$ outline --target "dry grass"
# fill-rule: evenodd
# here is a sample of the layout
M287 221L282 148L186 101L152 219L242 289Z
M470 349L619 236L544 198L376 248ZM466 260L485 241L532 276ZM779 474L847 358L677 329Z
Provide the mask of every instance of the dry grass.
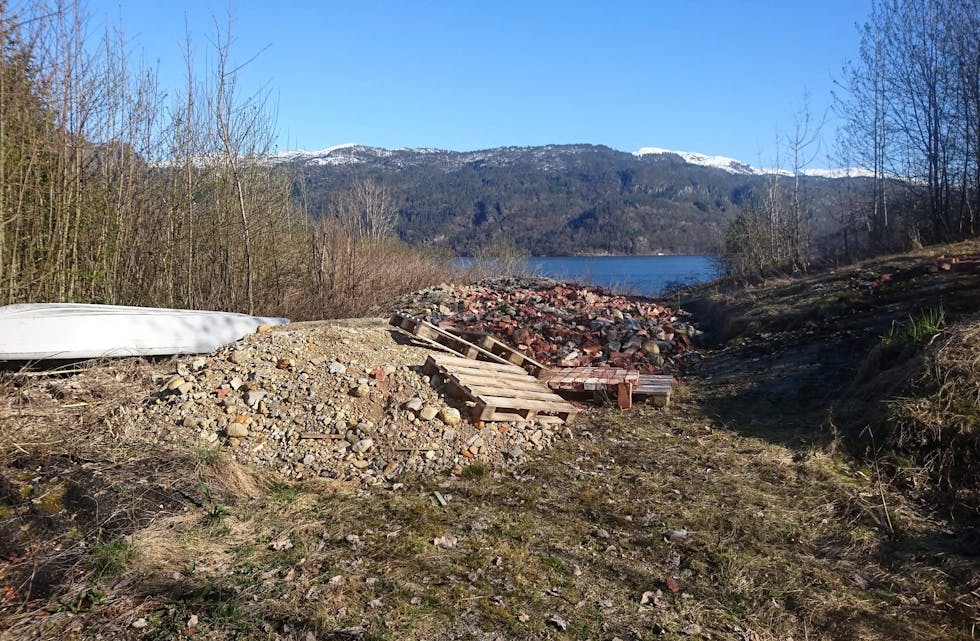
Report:
M969 639L980 622L979 542L959 520L930 501L916 461L885 466L823 445L818 438L836 396L852 379L869 344L879 345L891 322L915 311L900 306L920 293L915 282L870 299L853 272L817 276L814 284L778 283L785 300L761 289L732 299L747 311L733 319L765 333L712 356L701 381L693 380L669 411L646 407L595 410L576 419L575 436L511 472L488 467L429 479L401 478L405 486L369 488L318 481L287 485L230 463L214 450L159 451L146 441L132 404L152 387L153 365L103 367L77 378L9 382L3 393L0 516L0 545L13 540L20 548L0 550L0 613L0 639L96 638L319 639L646 639ZM891 393L920 371L918 402L932 398L933 405L914 405L917 434L975 435L977 324L973 321L952 326L927 350L870 357L854 396ZM970 306L970 282L951 280L951 317ZM43 591L25 592L48 562L53 569ZM848 309L847 324L833 332L835 314ZM444 507L432 497L436 490L448 501Z
M892 399L887 405L890 445L902 452L910 453L946 488L956 493L962 492L976 497L980 491L980 349L980 320L974 319L955 324L939 335L920 357L917 375L908 381L900 397Z
M514 474L495 469L407 482L403 489L365 488L321 481L292 485L267 483L258 495L205 499L151 519L124 536L125 567L110 574L89 573L87 556L62 591L30 608L0 616L0 638L178 638L196 616L195 635L210 639L327 639L610 638L818 639L969 638L969 625L956 601L970 597L962 569L925 551L922 543L944 526L888 487L881 488L869 470L822 451L802 452L720 428L700 411L697 387L668 412L641 406L629 412L602 410L578 422L576 438L534 458ZM219 478L239 479L237 471L224 469ZM437 489L449 502L443 507L432 496ZM560 632L553 616L568 625ZM670 531L689 533L671 540Z

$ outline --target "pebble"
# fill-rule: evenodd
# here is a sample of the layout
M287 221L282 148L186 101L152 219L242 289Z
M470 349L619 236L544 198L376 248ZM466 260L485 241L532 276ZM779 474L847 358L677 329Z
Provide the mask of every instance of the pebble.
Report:
M419 418L424 421L431 421L439 414L439 410L435 407L430 405L422 408L419 412Z
M248 436L248 429L246 425L242 423L236 422L231 422L227 427L227 433L229 437L236 437L240 438Z
M362 453L367 451L373 447L374 443L373 439L369 438L359 440L351 445L351 450L356 453Z
M443 407L439 413L439 417L446 425L455 426L460 424L462 420L459 410L451 407Z
M366 383L362 383L351 389L351 395L360 398L367 397L370 393L370 387Z

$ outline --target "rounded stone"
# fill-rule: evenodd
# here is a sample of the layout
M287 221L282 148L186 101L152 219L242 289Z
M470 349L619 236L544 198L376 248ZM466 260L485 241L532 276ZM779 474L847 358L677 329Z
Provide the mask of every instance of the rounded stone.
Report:
M453 426L460 424L462 419L458 409L450 407L446 407L439 412L439 416L442 421L448 425Z

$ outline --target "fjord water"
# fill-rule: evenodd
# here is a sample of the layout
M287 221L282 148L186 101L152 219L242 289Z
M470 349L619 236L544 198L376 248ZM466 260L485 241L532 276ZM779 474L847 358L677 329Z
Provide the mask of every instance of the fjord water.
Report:
M660 294L666 285L675 283L694 284L709 281L717 276L717 267L710 257L697 255L675 255L671 256L568 256L534 257L528 260L530 269L538 274L559 280L582 282L609 288L625 293L652 296Z

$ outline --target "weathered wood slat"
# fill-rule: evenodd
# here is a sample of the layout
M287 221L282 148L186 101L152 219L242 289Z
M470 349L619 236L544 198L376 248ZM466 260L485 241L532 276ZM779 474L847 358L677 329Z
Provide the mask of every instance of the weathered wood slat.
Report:
M564 412L576 409L565 401L560 399L557 401L550 401L515 398L485 394L479 394L480 400L488 405L495 407L511 409L529 409L544 412Z
M468 332L464 331L459 333L469 341L495 354L504 358L508 361L521 367L533 376L539 376L548 369L546 366L520 351L509 346L488 333L480 332Z
M543 391L524 389L506 389L498 387L491 387L468 385L467 387L471 393L478 395L488 395L505 396L510 398L543 401L560 402L565 405L564 399L549 391Z
M520 367L511 363L503 362L495 362L491 363L465 358L455 357L448 355L433 355L429 357L436 359L437 365L449 365L481 370L497 372L508 372L527 377L528 373Z
M507 386L515 389L534 390L546 389L538 381L530 381L513 378L503 378L492 376L481 376L457 372L451 374L451 378L464 385L493 386L502 380L505 381Z
M485 361L511 365L504 358L493 353L443 329L439 328L424 320L403 313L394 313L389 320L389 324L409 333L416 337L442 345L463 357Z

